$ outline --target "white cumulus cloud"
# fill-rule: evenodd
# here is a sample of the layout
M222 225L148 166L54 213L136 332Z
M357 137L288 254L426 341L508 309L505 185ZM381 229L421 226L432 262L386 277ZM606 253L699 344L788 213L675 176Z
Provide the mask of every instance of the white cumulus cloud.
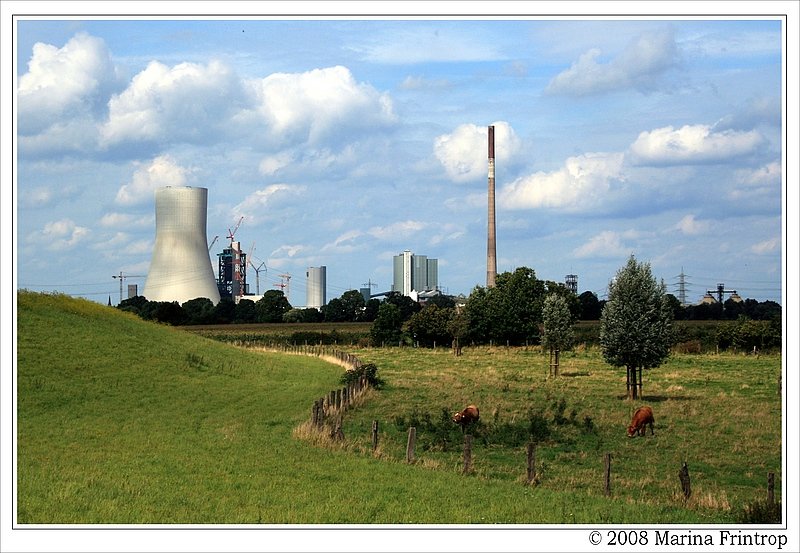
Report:
M258 98L257 110L268 124L271 133L280 141L301 140L314 144L345 129L372 128L390 125L397 120L390 97L367 84L357 82L348 68L341 66L336 66L299 73L274 73L253 84Z
M549 173L539 172L516 180L503 188L498 195L498 205L508 209L553 208L572 210L578 210L594 206L611 188L614 181L624 180L622 170L624 157L621 153L588 153L568 158L561 169Z
M623 235L613 231L604 231L593 237L586 243L573 251L573 255L579 258L610 258L626 256L632 254L632 248L622 243Z
M434 154L452 180L458 182L469 182L479 178L486 179L488 174L488 126L480 126L473 124L464 124L459 126L451 133L438 136L434 142ZM495 132L495 155L496 163L501 164L507 163L519 156L523 149L522 142L508 122L494 122Z
M759 131L737 131L727 130L715 133L709 125L686 125L678 129L670 126L640 133L636 140L630 147L632 161L642 165L669 165L715 163L721 162L753 153L765 141Z
M54 125L70 126L64 119L84 118L93 119L95 110L103 108L106 96L117 83L117 75L110 54L103 40L80 32L60 48L40 42L34 45L32 55L28 63L28 71L20 77L17 91L19 132L24 136L41 132Z
M582 96L607 92L615 90L629 88L650 89L654 87L658 77L678 64L679 54L672 32L668 30L659 32L642 34L633 41L616 57L606 62L602 61L602 52L598 49L592 49L582 54L572 66L552 79L546 89L546 93Z
M781 247L781 242L779 238L773 238L768 240L755 244L749 248L751 252L757 255L762 255L770 253Z
M711 224L707 221L700 221L696 219L694 215L689 214L683 217L674 228L682 233L686 235L696 235L708 232Z
M179 139L193 142L216 141L229 128L228 121L243 105L244 95L240 81L228 67L219 61L212 61L205 65L185 62L172 67L153 60L146 68L134 77L126 90L110 99L108 120L102 128L102 137L108 145L126 141L162 141Z
M90 230L85 227L79 226L72 220L68 218L58 220L46 223L42 230L35 232L29 236L28 241L37 244L41 245L49 251L57 251L68 250L73 248L89 236Z
M270 210L279 202L287 197L300 195L307 190L305 186L297 185L281 184L273 184L249 194L246 198L232 209L232 215L237 218L244 217L251 224L257 224L263 221L269 216Z
M168 186L186 186L191 170L178 165L172 157L165 155L157 157L147 165L141 166L136 170L130 183L120 186L116 196L116 203L122 205L135 205L151 201L157 188Z
M429 224L419 221L407 220L393 223L385 226L374 226L369 229L368 234L378 239L386 240L401 239L407 238L420 231L426 228Z

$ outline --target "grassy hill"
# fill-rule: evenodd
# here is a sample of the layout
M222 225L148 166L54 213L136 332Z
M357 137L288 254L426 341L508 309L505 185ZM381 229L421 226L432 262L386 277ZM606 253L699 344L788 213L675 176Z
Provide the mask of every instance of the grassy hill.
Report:
M244 524L253 523L527 523L589 523L704 522L705 515L676 505L637 504L625 498L609 499L581 493L526 487L518 482L471 476L346 451L318 447L292 437L293 429L308 417L311 401L337 386L341 368L314 358L245 351L176 329L149 323L102 305L61 296L22 292L18 293L17 440L17 521L22 524L107 523L111 524L182 523ZM460 509L453 505L476 505L480 508Z

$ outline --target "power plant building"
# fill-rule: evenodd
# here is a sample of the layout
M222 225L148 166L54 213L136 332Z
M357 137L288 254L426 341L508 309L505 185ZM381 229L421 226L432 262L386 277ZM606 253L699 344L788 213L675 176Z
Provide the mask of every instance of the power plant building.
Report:
M220 297L232 299L237 302L243 296L249 294L249 289L246 280L247 254L241 251L240 242L234 241L218 255L218 272L217 285Z
M406 250L401 254L393 257L393 280L392 291L400 292L404 296L412 296L414 292L424 292L438 289L438 260L419 255L414 255L410 250Z
M326 298L326 266L308 267L306 275L307 279L306 284L306 307L319 309L327 303Z
M208 190L204 188L182 187L165 187L155 190L156 221L156 237L149 271L142 295L150 301L163 301L183 303L194 298L208 298L216 305L220 298L209 255L206 230L207 222L207 202Z

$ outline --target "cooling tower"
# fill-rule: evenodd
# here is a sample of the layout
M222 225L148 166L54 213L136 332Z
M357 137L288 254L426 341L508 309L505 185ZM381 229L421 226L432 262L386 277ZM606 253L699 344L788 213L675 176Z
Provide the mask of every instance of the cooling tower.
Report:
M156 208L156 238L150 267L143 294L150 301L176 301L182 303L195 298L208 298L216 305L220 298L209 256L206 233L207 215L207 188L165 187L156 190L155 198Z

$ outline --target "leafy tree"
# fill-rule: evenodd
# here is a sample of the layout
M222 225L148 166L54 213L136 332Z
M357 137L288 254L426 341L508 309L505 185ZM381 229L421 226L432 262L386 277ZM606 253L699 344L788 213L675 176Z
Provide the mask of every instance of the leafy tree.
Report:
M442 308L453 308L457 305L453 297L441 294L430 297L426 302L425 306L435 305Z
M584 291L578 298L580 305L580 314L579 316L581 320L599 320L602 310L602 305L595 294L590 291Z
M174 302L161 301L157 302L148 302L149 312L149 318L155 321L171 325L180 325L184 323L186 319L184 310L177 301Z
M683 318L683 312L684 310L678 298L672 294L666 294L666 301L668 302L670 310L672 311L674 320L678 319Z
M125 299L118 304L117 308L121 310L131 312L141 316L142 311L143 311L149 302L144 296L137 295L133 297Z
M308 323L320 322L323 321L323 317L321 313L318 309L312 307L308 307L301 310L301 322Z
M293 308L283 314L282 321L285 323L299 323L303 322L302 318L303 318L302 310L298 308Z
M342 293L341 300L343 305L343 309L346 315L346 321L350 322L354 322L358 320L365 308L365 303L363 295L357 290L350 290Z
M215 305L213 316L215 324L230 324L235 320L236 312L236 304L232 298L221 298L219 302Z
M452 346L454 355L461 356L462 341L469 331L467 318L462 309L456 309L448 324L448 332L453 338Z
M614 366L625 366L627 371L627 394L629 399L636 399L641 396L642 383L641 378L642 369L648 369L660 366L667 359L673 340L673 316L666 294L664 283L658 284L652 274L648 263L639 264L632 255L626 265L617 272L615 280L609 284L609 298L601 314L600 339L604 360Z
M411 316L407 324L408 331L419 344L423 346L432 346L437 342L439 345L451 343L453 336L449 325L451 320L455 315L455 308L441 307L434 304L432 305L427 305L418 312Z
M244 324L257 322L258 316L255 303L253 300L245 299L241 299L235 306L234 323Z
M394 291L386 295L384 303L392 304L398 307L403 322L409 320L412 315L421 309L420 305L409 297L405 296L398 292Z
M278 290L268 290L256 303L257 321L263 323L273 323L282 322L283 318L283 314L290 310L291 306L282 291Z
M545 297L543 309L543 324L542 345L550 349L551 363L551 371L554 376L558 376L559 358L559 352L570 348L574 339L573 329L574 317L568 306L567 300L561 294L551 293Z
M347 312L344 304L340 298L334 298L321 308L324 320L327 322L343 322L347 320Z
M507 272L497 275L495 286L491 288L475 287L466 303L465 311L468 322L470 337L477 342L485 342L492 341L500 343L509 342L515 344L538 341L544 300L547 290L545 283L537 278L533 269L522 267L511 273Z
M383 302L379 308L377 317L373 323L370 333L370 337L373 345L380 346L384 344L391 344L398 343L402 337L402 327L403 321L400 309L396 304Z
M377 298L371 298L366 302L364 310L359 318L359 321L366 322L372 322L376 319L381 303Z
M186 324L192 325L213 324L214 320L214 304L209 298L196 298L187 301L182 305L187 319Z

